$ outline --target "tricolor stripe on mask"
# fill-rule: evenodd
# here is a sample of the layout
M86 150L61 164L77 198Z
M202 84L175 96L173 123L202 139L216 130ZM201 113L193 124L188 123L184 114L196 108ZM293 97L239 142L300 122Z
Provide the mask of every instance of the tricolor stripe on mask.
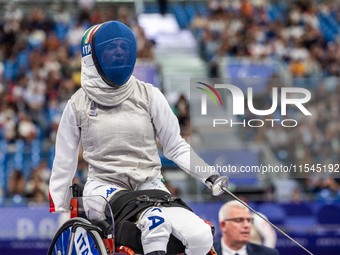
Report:
M85 33L83 37L82 44L83 47L86 44L91 43L92 37L94 33L102 24L97 24L99 25L95 25L89 28Z
M90 54L92 54L91 44L92 38L95 33L103 24L99 24L91 27L86 31L82 39L81 46L82 57L84 57Z

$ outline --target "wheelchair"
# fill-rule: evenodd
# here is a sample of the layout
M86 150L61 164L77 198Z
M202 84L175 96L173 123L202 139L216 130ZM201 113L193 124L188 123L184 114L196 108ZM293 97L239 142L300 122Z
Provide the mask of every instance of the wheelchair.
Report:
M110 203L103 196L91 196L87 197L82 195L84 184L75 184L71 186L73 197L70 204L70 212L71 216L69 220L64 223L58 230L51 242L47 255L116 255L120 254L131 255L143 255L143 249L141 243L141 233L134 223L139 216L138 214L134 215L129 215L123 219L122 224L117 225L115 219L122 222L122 218L113 207L114 211L113 213ZM185 248L179 240L171 234L167 249L168 255L185 255ZM217 254L212 247L208 255ZM214 234L214 228L209 222L205 222L212 227L212 234ZM118 231L115 230L115 225L118 226Z

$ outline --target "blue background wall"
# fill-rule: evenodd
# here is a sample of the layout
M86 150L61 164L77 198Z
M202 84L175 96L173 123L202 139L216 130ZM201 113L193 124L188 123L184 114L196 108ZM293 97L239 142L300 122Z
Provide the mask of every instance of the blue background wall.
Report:
M259 203L251 203L251 206L256 210L265 214L269 219L295 238L304 246L315 254L340 254L340 204L310 203L293 204ZM6 207L0 208L0 255L23 254L27 255L34 254L46 254L47 249L50 241L58 227L61 214L50 214L47 206L40 207ZM217 240L221 235L218 225L218 211L222 203L218 202L212 203L189 203L193 210L202 218L209 221L216 226L216 231L215 239ZM304 251L284 236L278 233L277 249L283 254L296 255L305 254Z

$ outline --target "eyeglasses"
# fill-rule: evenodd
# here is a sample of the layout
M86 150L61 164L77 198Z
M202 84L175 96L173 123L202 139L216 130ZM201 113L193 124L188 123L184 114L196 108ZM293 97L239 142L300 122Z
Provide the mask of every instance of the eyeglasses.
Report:
M246 221L251 224L253 224L254 220L254 218L243 218L239 217L241 218L233 218L223 220L225 221L232 221L238 224L242 224Z

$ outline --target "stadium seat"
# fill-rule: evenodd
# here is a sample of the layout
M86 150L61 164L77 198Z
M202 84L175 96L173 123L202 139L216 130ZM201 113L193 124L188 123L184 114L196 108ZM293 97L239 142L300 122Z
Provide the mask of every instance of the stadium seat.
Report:
M32 141L31 148L31 167L34 168L40 163L41 159L41 153L42 143L40 139L36 139Z
M186 14L189 21L189 23L190 23L192 19L193 19L197 12L195 8L193 3L187 3L184 8Z
M176 18L178 23L181 28L186 28L190 23L190 21L186 15L186 14L180 4L175 4L172 9L173 12Z

